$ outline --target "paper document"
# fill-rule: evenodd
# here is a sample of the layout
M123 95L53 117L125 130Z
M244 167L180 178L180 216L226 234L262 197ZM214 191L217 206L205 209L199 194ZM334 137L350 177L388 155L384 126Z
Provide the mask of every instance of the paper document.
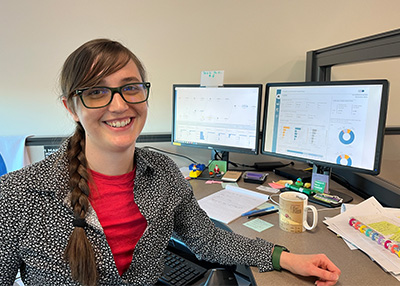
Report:
M241 188L228 185L225 189L221 190L198 201L201 208L204 209L209 217L224 223L227 224L239 217L244 213L253 209L265 202L269 199L269 196L252 191Z
M328 228L335 232L363 251L367 254L387 271L390 272L398 279L400 272L400 258L387 249L382 245L373 240L368 236L360 231L349 225L349 219L356 218L366 224L370 224L380 231L385 232L385 227L390 224L385 222L389 222L393 225L399 226L400 221L398 217L394 216L394 212L389 211L382 207L374 197L371 197L363 202L348 209L344 212L332 218L327 219L325 223L330 226ZM394 237L392 228L390 230L390 237Z

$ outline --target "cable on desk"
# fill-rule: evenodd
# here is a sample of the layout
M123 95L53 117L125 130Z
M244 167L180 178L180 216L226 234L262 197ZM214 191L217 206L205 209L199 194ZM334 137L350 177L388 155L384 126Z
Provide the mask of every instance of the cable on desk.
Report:
M279 198L279 195L273 194L275 195L270 195L270 199L272 203L277 204L275 205L279 206L279 203L273 200L275 199L271 198L274 196L278 196Z
M197 162L190 158L184 155L179 154L171 152L164 150L149 146L144 146L143 149L151 149L164 153L180 157L184 158L190 161L195 164L197 164Z

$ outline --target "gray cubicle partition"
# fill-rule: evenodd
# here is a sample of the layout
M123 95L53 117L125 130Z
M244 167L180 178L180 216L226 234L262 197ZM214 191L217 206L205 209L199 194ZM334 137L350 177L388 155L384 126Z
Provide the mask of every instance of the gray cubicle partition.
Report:
M331 78L331 68L336 65L394 58L400 58L400 29L391 31L355 40L324 48L307 52L306 71L306 81L329 81ZM385 142L383 152L383 158L381 172L379 176L373 176L341 170L333 170L339 177L345 180L350 184L352 189L360 195L366 198L372 196L378 199L383 205L391 207L400 207L400 178L399 174L400 164L400 151L400 127L391 127L385 129ZM385 156L385 154L395 154L395 156Z

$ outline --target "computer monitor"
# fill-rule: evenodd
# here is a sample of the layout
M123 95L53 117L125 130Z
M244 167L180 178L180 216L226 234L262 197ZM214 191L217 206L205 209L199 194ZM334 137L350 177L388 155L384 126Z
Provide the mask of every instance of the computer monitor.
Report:
M384 80L360 80L356 81L309 82L295 83L270 83L266 85L266 92L261 153L274 156L310 163L314 165L313 176L317 173L330 174L332 168L345 168L351 171L361 172L376 175L380 173L380 168L387 109L388 99L388 82Z
M228 152L234 152L254 154L258 154L260 126L260 116L262 92L262 84L229 84L219 87L204 87L197 85L179 85L173 85L173 111L172 144L182 146L205 148L213 150L212 159L214 159L215 152L223 154L221 159L225 161L229 161Z

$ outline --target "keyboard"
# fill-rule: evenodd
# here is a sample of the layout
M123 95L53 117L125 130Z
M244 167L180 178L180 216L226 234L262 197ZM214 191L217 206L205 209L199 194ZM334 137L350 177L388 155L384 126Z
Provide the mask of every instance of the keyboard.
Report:
M168 250L166 250L165 265L164 271L162 275L158 280L163 284L172 286L189 285L202 278L207 271L208 270Z

